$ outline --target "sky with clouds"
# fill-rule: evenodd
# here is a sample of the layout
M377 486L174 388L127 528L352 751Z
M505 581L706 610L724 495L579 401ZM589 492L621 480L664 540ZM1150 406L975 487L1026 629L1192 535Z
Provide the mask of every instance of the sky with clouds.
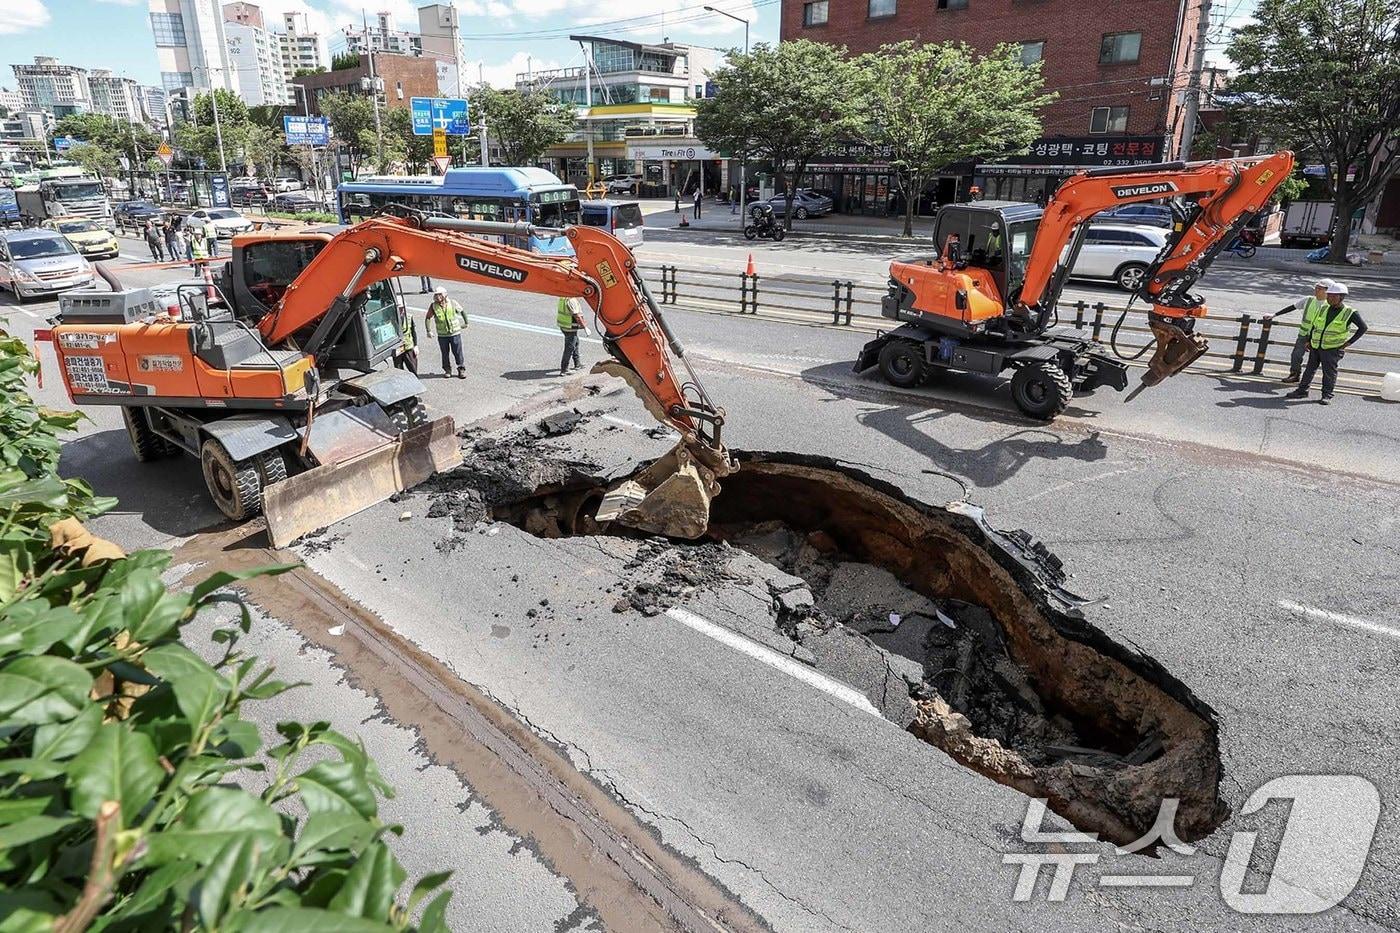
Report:
M743 25L703 10L706 0L631 0L624 4L601 4L594 0L457 0L468 75L481 74L494 85L509 86L518 72L581 64L580 48L566 39L569 33L603 34L633 41L652 42L668 37L673 41L723 48L743 46ZM51 55L68 64L109 69L148 84L161 84L145 0L0 0L0 87L15 87L11 64L31 62L34 55ZM358 26L364 13L392 12L400 29L417 31L417 7L427 0L261 0L265 20L280 24L282 11L305 12L313 29L327 37L331 52L344 48L343 27ZM752 21L751 41L777 41L779 0L711 0L711 5Z
M518 72L582 64L580 49L565 38L570 32L596 34L647 42L664 39L719 48L740 47L743 42L743 26L728 18L703 11L705 0L633 0L615 5L589 0L458 0L468 76L479 74L497 86L509 86ZM147 84L160 84L145 0L0 0L0 86L15 86L11 64L31 62L34 55L51 55L69 64L110 69ZM283 11L305 12L313 29L327 36L331 52L344 48L343 27L358 24L363 14L389 10L401 29L417 30L416 7L426 0L356 0L262 0L265 19L279 23ZM751 41L777 41L779 0L712 0L711 5L752 21ZM1212 31L1211 58L1218 61L1228 30L1248 20L1258 0L1215 0L1215 19L1225 21Z

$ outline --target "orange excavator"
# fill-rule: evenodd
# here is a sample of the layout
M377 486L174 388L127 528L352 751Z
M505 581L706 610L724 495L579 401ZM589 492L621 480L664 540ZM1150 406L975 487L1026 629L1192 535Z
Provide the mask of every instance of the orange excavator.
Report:
M1294 167L1293 153L1284 150L1267 156L1192 163L1178 162L1082 171L1065 180L1042 210L1034 204L983 201L942 206L937 215L934 239L940 250L937 256L891 263L888 293L882 301L882 315L904 323L864 345L855 365L856 373L877 365L886 381L901 388L919 385L941 369L994 375L1012 369L1011 396L1021 412L1038 419L1051 420L1065 409L1076 390L1086 394L1103 385L1125 390L1128 380L1126 365L1072 328L1054 326L1057 303L1094 215L1113 206L1168 199L1176 221L1163 249L1141 275L1134 296L1152 304L1147 316L1156 347L1139 386L1128 398L1184 369L1207 350L1206 340L1194 332L1194 320L1208 313L1202 297L1190 291L1217 255L1266 204Z
M705 529L717 479L735 468L720 439L725 414L711 402L637 273L631 251L603 229L577 225L558 231L574 248L574 259L536 254L482 238L550 234L529 226L432 216L403 207L350 227L255 232L234 237L231 257L212 281L179 285L174 307L162 308L149 289L125 289L105 271L111 289L63 294L58 319L50 334L70 398L77 405L119 405L135 457L147 461L184 452L199 458L210 497L227 516L238 521L263 511L275 547L350 515L462 461L451 417L429 420L418 377L387 365L402 346L401 316L406 313L391 281L400 276L425 276L583 300L591 307L610 360L594 368L626 380L656 419L678 430L682 439L668 455L606 497L598 518L677 537L697 537Z

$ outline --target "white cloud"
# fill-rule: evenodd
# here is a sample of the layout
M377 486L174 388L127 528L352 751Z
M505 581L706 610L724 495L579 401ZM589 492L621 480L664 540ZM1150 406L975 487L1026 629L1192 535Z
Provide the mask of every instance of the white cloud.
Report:
M683 35L728 36L742 35L743 25L730 18L703 10L692 0L633 0L624 6L599 5L593 0L501 0L513 13L536 20L548 17L556 21L571 21L580 24L580 30L586 31L588 24L598 24L600 32L635 41L658 41L665 35L677 40ZM756 26L758 14L753 0L716 3L716 6Z
M51 20L50 14L42 0L6 0L7 9L0 18L0 34L16 34L46 26Z
M145 6L145 0L99 0L99 2L115 5L124 6Z

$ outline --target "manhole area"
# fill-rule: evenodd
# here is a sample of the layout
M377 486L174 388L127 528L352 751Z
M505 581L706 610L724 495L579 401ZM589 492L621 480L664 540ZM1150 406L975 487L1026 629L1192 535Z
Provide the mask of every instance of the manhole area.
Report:
M1074 826L1120 844L1137 840L1155 826L1163 801L1176 800L1175 829L1181 840L1200 839L1220 824L1227 813L1218 793L1221 769L1214 714L1156 662L1115 644L1052 596L1054 580L1015 553L1017 546L971 517L913 501L898 490L829 461L790 454L744 454L742 468L722 481L705 540L684 543L644 537L620 584L617 612L632 609L652 615L698 589L725 585L729 547L741 549L783 572L770 585L775 623L821 668L832 633L857 636L865 650L879 652L898 675L899 703L885 704L885 714L970 769L1031 796L1042 797ZM638 538L631 530L600 526L592 517L609 483L580 469L517 456L501 460L501 447L489 444L484 459L469 455L465 466L439 483L434 504L467 501L464 517L508 522L540 537L609 534ZM547 481L527 490L526 478L544 473Z

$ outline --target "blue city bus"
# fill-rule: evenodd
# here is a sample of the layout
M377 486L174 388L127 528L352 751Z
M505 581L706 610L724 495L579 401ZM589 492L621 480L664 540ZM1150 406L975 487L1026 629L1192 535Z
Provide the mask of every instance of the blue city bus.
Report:
M338 207L341 223L350 224L373 215L387 205L397 204L456 218L509 222L524 221L539 227L558 228L580 222L580 202L578 190L545 169L530 167L466 167L449 169L444 176L375 176L338 185ZM574 253L566 237L499 237L514 246L545 254L570 255Z

